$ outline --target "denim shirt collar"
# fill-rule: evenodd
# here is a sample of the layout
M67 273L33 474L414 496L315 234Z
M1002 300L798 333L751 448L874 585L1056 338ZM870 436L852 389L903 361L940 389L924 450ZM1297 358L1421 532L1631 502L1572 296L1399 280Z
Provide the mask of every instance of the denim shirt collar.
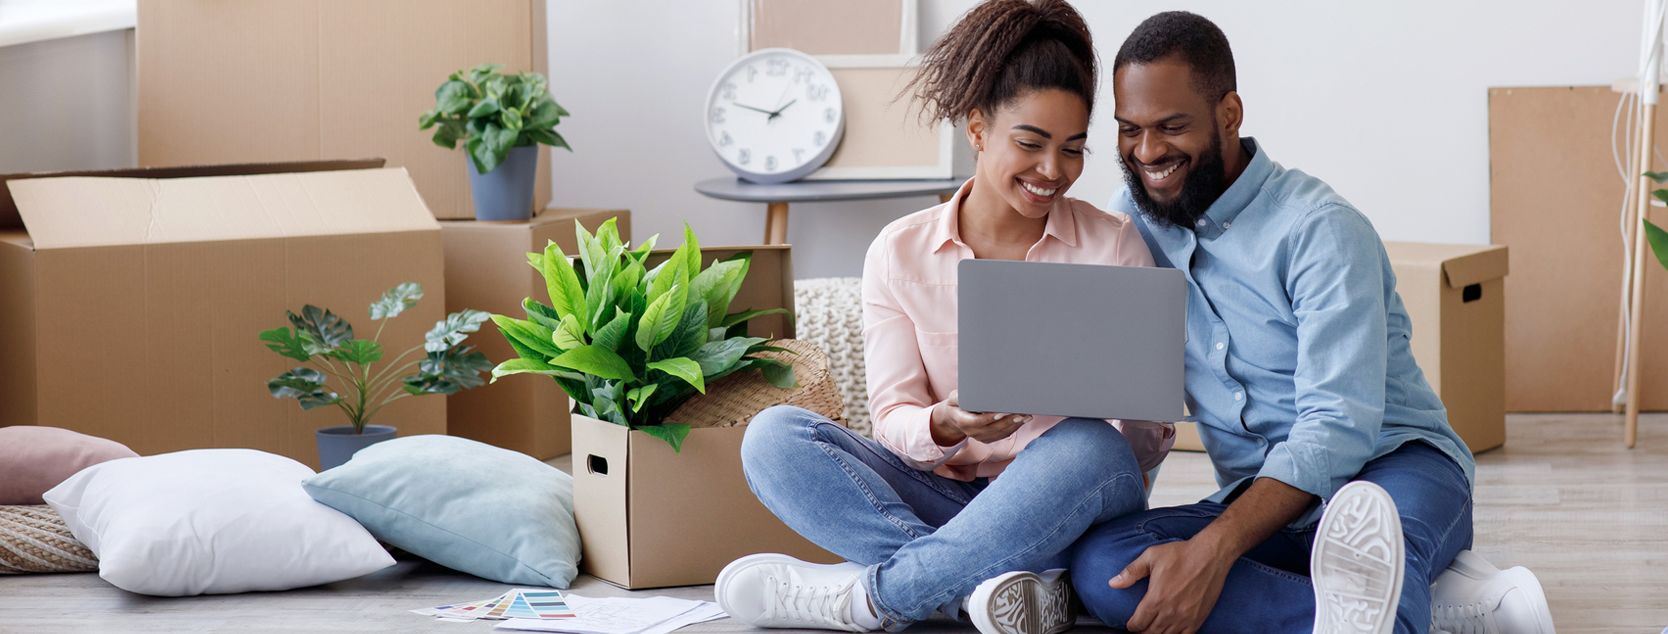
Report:
M1230 228L1234 219L1254 201L1273 172L1273 163L1260 148L1253 137L1242 138L1242 149L1250 155L1250 160L1241 174L1207 210L1200 227L1212 225L1225 229Z

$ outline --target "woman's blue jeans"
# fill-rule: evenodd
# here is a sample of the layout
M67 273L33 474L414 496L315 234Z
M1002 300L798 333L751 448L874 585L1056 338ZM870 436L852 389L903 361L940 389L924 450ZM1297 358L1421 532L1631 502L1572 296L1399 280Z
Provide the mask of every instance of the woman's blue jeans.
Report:
M761 502L788 526L821 547L849 561L867 566L862 582L888 629L896 629L939 613L955 616L961 601L983 580L1006 572L1066 567L1069 548L1092 526L1145 508L1145 492L1137 461L1121 433L1104 420L1068 419L1052 428L1024 448L998 477L964 482L914 468L881 445L819 415L799 408L778 405L762 412L749 424L742 447L742 462L750 487Z

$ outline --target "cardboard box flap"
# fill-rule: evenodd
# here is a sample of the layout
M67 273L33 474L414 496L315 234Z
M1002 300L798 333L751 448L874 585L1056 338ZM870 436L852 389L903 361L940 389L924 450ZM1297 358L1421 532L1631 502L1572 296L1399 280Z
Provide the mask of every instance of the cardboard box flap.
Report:
M43 178L13 181L7 184L37 249L48 249L132 244L153 244L431 230L439 229L403 167L365 170L168 179L92 177Z
M248 163L176 166L106 170L46 172L0 175L0 229L22 228L23 224L6 183L16 180L54 177L89 176L155 178L169 178L325 171L382 168L386 161L381 158L263 163Z
M1502 278L1508 274L1507 247L1499 245L1458 245L1402 242L1385 242L1385 248L1399 268L1433 272L1441 272L1445 284L1452 288L1461 288L1470 285Z
M1507 248L1503 246L1494 246L1481 251L1448 260L1443 265L1446 280L1449 288L1459 288L1503 278L1508 274L1509 262Z

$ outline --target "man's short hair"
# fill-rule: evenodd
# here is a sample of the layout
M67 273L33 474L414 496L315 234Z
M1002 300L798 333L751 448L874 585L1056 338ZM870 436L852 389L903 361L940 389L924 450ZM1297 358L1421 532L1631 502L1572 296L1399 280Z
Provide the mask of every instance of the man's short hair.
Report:
M1204 17L1186 11L1171 11L1157 14L1139 24L1120 47L1113 65L1114 73L1129 64L1148 64L1173 56L1179 57L1191 67L1195 81L1195 89L1213 103L1237 89L1235 65L1228 39L1216 25Z

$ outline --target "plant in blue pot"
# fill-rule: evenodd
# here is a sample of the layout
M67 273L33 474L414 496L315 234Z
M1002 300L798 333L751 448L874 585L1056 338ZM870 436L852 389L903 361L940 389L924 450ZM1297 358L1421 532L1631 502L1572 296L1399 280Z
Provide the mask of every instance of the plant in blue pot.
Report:
M477 220L523 220L531 218L537 167L537 144L572 149L554 127L569 113L554 101L549 92L546 78L536 73L502 74L497 64L484 64L469 70L454 71L436 90L436 108L420 116L420 130L435 128L432 139L436 145L454 150L461 141L465 147Z
M388 321L414 306L424 296L420 284L408 282L395 286L370 305L369 318L381 322L370 339L356 338L353 326L334 312L308 304L300 312L286 311L290 325L261 332L258 338L275 353L303 363L270 380L267 385L272 397L296 399L303 411L333 405L345 414L350 424L320 429L316 433L321 471L342 465L359 449L395 437L395 426L370 424L385 406L407 397L434 394L447 395L485 384L483 373L494 367L485 355L465 343L470 333L476 332L491 315L482 311L466 310L449 314L426 333L423 341L390 358L379 339Z

